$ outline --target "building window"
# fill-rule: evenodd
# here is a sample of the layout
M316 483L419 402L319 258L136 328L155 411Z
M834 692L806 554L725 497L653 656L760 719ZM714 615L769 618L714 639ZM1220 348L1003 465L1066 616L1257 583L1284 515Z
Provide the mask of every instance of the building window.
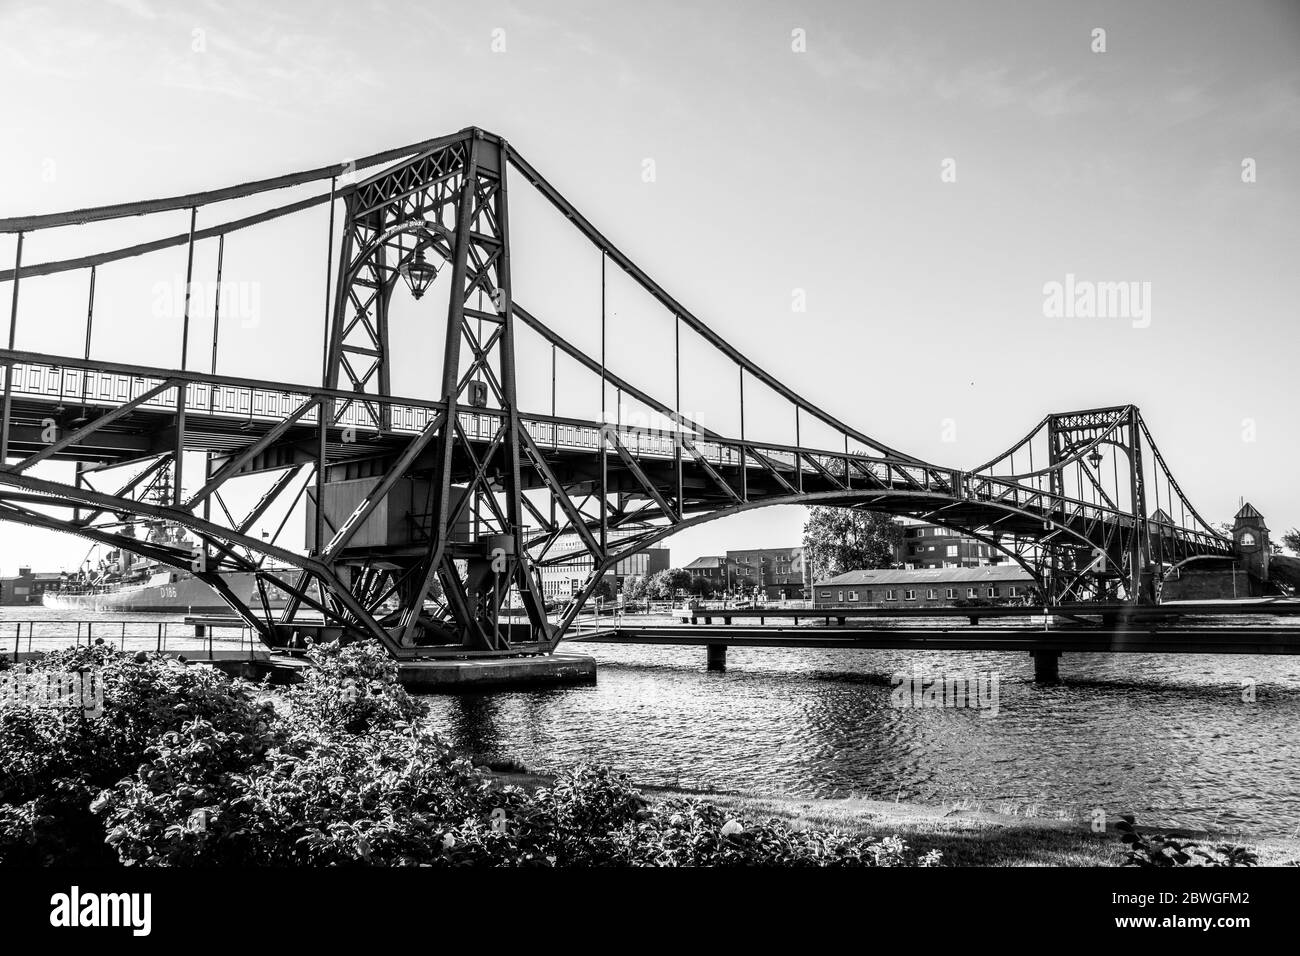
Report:
M832 597L831 592L825 591L826 592L821 592L821 596L823 600L828 600Z
M975 598L977 595L977 589L973 587L967 588L967 598Z
M885 600L895 600L895 589L887 589L885 593Z
M844 592L839 590L838 594L837 601L841 603L844 601Z
M958 546L954 545L949 545L946 549L946 555L949 557L954 557L958 555Z
M956 589L952 588L948 588L946 591L946 595L947 599L951 600L956 599L957 595Z
M999 591L998 587L994 586L990 586L988 589L988 597L994 598L999 596Z
M856 602L858 599L858 592L852 589L849 593L849 600L852 602Z
M1016 586L1009 586L1009 597L1017 597L1017 590Z
M936 593L937 593L935 589L928 589L927 594L927 600L934 600L936 597Z
M910 601L915 599L915 590L911 589L907 589L905 592L905 599Z

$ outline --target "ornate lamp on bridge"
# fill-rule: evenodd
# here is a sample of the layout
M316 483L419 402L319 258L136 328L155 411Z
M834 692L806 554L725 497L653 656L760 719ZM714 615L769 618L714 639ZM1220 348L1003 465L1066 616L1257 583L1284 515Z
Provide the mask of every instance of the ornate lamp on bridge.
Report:
M1098 449L1094 448L1092 452L1088 456L1088 460L1094 469L1095 470L1099 469L1103 460L1103 456Z
M426 260L424 246L419 246L416 250L412 258L403 263L397 270L409 286L414 299L419 300L436 277L437 273L437 268Z

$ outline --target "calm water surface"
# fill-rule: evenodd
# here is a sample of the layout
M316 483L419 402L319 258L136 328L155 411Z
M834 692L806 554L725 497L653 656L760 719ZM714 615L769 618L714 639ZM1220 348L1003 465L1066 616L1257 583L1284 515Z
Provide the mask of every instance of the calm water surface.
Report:
M623 768L639 783L762 793L819 796L847 795L938 804L960 802L988 808L1081 818L1095 808L1136 814L1150 824L1294 834L1300 819L1300 660L1276 656L1063 655L1061 686L1036 686L1028 653L912 652L817 649L729 649L727 673L708 673L702 648L582 645L601 666L597 687L429 698L452 743L475 752L518 759L538 771L591 760ZM999 677L999 709L995 718L957 709L899 709L891 705L889 676L916 668L928 677L994 671ZM1256 680L1254 703L1242 702L1243 681Z
M1281 656L1063 655L1060 686L1035 686L1026 653L873 651L822 649L730 649L726 674L705 671L703 648L573 645L598 659L598 686L427 698L451 743L478 754L517 758L535 770L551 770L585 760L621 767L640 784L809 796L858 795L1080 817L1097 807L1163 826L1205 826L1265 833L1297 833L1300 825L1300 660ZM999 678L998 716L985 718L976 710L897 709L891 705L889 677L916 669L927 676L995 672ZM5 622L19 618L76 616L65 612L5 608L0 615L0 650L4 649ZM1255 680L1255 702L1243 703L1242 686Z

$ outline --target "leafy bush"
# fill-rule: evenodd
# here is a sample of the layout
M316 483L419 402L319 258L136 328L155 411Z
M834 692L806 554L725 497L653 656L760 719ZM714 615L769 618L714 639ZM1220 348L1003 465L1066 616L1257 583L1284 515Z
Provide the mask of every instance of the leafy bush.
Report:
M0 863L103 862L150 866L502 865L515 866L932 865L938 854L916 858L898 838L869 842L774 821L732 819L718 807L691 799L650 806L623 776L604 768L579 766L536 790L506 785L447 748L425 724L425 706L396 683L396 666L377 645L311 647L314 668L304 683L274 694L255 685L152 655L123 656L102 648L48 656L36 666L56 670L89 664L105 667L107 690L103 717L11 712L0 713Z
M306 675L304 683L293 688L290 695L292 711L304 727L314 730L339 731L355 734L407 724L425 715L427 709L423 702L410 696L398 682L397 666L378 642L369 641L343 646L336 642L325 645L309 645L308 656L315 666Z
M674 799L655 806L646 817L612 836L608 862L619 865L648 866L932 866L940 863L937 850L917 858L898 836L878 841L855 839L838 832L796 828L778 819L754 822L729 817L720 807L694 799Z
M1206 845L1178 833L1144 835L1135 827L1135 817L1125 814L1115 826L1122 835L1120 840L1129 847L1124 853L1122 865L1141 867L1250 867L1258 864L1257 854L1245 847L1233 844Z
M104 845L102 824L91 815L90 805L96 794L139 766L154 741L194 720L202 720L235 739L244 751L264 750L271 712L254 696L255 685L231 681L208 666L191 666L156 655L121 655L103 644L52 652L24 666L32 675L59 674L96 668L104 688L104 714L90 720L79 711L0 708L0 864L111 864L113 856Z

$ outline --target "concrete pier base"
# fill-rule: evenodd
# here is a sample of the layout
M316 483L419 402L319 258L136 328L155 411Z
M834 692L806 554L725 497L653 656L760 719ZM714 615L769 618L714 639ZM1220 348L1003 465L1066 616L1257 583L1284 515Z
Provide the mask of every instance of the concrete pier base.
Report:
M283 686L302 682L304 673L311 665L304 658L296 658L260 655L250 659L224 660L207 661L199 658L198 663L209 663L229 676L254 681L266 680L273 686Z
M1059 663L1061 651L1035 650L1030 652L1034 662L1035 682L1040 683L1059 683Z
M726 671L727 646L724 644L709 644L707 647L707 669L710 671Z
M409 691L430 693L509 689L543 686L572 685L595 685L597 672L596 661L590 656L566 652L547 655L514 658L419 661L404 662L399 665L399 680Z

